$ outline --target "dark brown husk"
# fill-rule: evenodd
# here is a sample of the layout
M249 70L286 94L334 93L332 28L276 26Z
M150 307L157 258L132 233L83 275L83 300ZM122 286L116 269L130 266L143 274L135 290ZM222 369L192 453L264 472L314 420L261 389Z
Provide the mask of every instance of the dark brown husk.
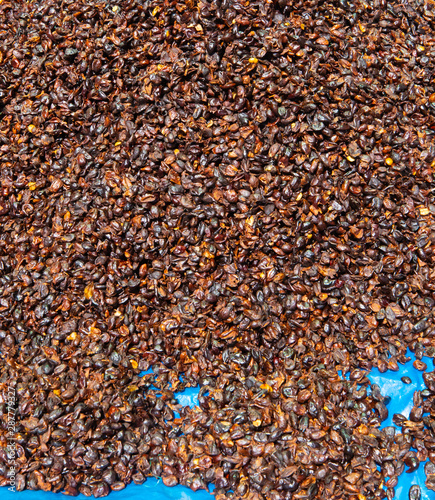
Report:
M13 388L16 404L16 488L101 496L152 476L161 477L166 485L184 484L196 490L214 483L216 498L367 500L393 497L398 475L427 459L427 486L435 490L435 375L425 373L427 390L415 393L412 415L393 417L403 432L380 428L388 413L384 396L366 377L366 369L397 370L409 347L417 358L415 368L424 370L423 353L434 356L434 214L435 8L432 1L217 1L4 1L0 2L0 385L2 396L0 427L0 485L8 485L11 465L4 450L7 443L7 393ZM199 406L192 409L177 404L176 391L200 385ZM152 365L156 375L138 376ZM409 495L414 500L420 495L415 487Z

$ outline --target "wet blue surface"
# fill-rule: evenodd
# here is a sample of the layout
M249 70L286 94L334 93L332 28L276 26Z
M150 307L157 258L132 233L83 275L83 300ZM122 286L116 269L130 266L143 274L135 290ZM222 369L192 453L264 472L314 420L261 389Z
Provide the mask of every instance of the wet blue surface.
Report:
M395 372L389 371L381 374L376 368L367 375L371 382L379 386L384 396L389 396L392 400L386 405L390 415L381 427L393 425L392 418L395 413L400 413L407 417L413 405L413 395L416 390L421 390L425 388L421 372L415 369L412 364L415 359L412 353L408 350L408 356L412 358L408 363L399 366L399 371ZM125 490L111 493L109 498L113 500L168 500L210 500L214 497L205 490L194 492L183 486L177 486L172 488L165 486L160 479L149 478L143 485L129 484ZM409 474L405 472L400 476L396 490L395 500L408 500L408 492L411 485L418 484L421 488L422 500L431 500L435 499L435 493L428 490L425 486L424 464L422 463L416 471ZM0 500L16 500L18 495L25 500L62 500L68 497L50 492L33 491L12 492L5 488L0 488ZM181 405L192 407L198 404L198 398L199 388L188 388L176 394L176 398ZM434 366L432 358L422 358L428 367L426 371L434 371ZM400 380L404 376L411 377L412 383L407 385ZM152 368L140 374L141 376L153 373ZM84 500L88 497L78 495L79 500Z

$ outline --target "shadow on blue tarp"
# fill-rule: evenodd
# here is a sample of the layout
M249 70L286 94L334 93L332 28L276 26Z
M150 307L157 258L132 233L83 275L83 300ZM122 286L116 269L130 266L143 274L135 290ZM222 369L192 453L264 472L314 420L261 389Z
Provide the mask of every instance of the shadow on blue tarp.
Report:
M387 419L380 428L393 425L392 418L395 413L400 413L408 417L413 404L413 395L416 390L421 390L425 388L422 375L423 373L415 369L412 364L415 359L412 353L407 351L412 360L404 365L399 365L399 371L395 372L389 371L381 374L378 369L374 369L367 375L371 382L379 386L383 395L392 398L387 407L389 414ZM203 490L195 492L184 486L166 487L160 479L149 478L143 485L130 484L124 490L110 493L111 500L169 500L211 500L214 496ZM411 485L418 484L421 488L422 500L431 500L435 499L435 493L428 490L425 485L424 463L422 463L416 471L409 474L405 472L399 477L398 484L395 489L396 493L395 500L408 500L408 492ZM65 496L49 492L36 491L12 492L5 487L0 489L0 500L16 500L18 495L24 500L64 500ZM177 400L181 405L193 407L198 404L198 398L199 388L188 388L176 394ZM428 366L427 371L432 371L434 367L433 360L429 358L422 359ZM406 384L400 379L406 375L412 380L411 384ZM141 376L153 373L151 369L146 372L142 372ZM88 497L79 494L78 499L84 500Z

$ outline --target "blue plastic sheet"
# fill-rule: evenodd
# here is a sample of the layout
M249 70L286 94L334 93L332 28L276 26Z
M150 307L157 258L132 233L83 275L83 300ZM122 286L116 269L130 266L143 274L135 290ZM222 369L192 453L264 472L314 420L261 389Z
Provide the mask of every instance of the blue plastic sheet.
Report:
M163 484L161 480L150 478L142 485L129 484L124 490L116 492L111 492L108 498L111 500L210 500L214 498L211 494L203 490L195 492L184 486L168 487ZM61 494L57 494L49 492L35 491L11 492L5 487L0 489L0 500L33 500L66 500L69 498L76 498L80 500L89 500L89 497L80 494L76 497L68 497Z
M374 369L367 375L371 382L379 386L383 395L391 398L390 403L386 405L389 412L388 418L382 424L381 428L389 426L395 426L400 433L400 428L394 425L392 418L395 413L398 413L408 417L413 406L413 395L415 391L422 390L426 387L423 380L423 372L416 370L412 365L415 358L412 352L408 351L407 355L412 359L404 365L399 365L399 372L388 371L382 374L378 369ZM425 485L424 463L421 463L418 469L412 473L404 473L399 477L398 484L395 489L395 499L400 500L408 500L408 492L410 487L415 484L420 485L422 496L422 500L433 500L435 497L435 492L428 490ZM434 371L434 366L433 359L425 357L423 360L427 365L427 371ZM408 376L412 382L411 384L406 384L400 380L403 376Z
M410 351L407 352L411 360L404 365L399 365L399 371L382 373L375 369L368 374L368 379L379 386L383 395L392 398L387 406L389 413L387 420L383 423L382 427L394 425L392 418L395 413L400 413L408 417L413 404L413 395L416 390L421 390L425 388L421 372L416 370L412 365L415 359ZM178 486L171 488L164 485L160 479L150 478L142 485L129 484L124 490L111 493L109 499L114 500L170 500L210 500L214 497L206 491L194 492L183 486ZM408 500L408 492L411 485L418 484L421 488L422 500L431 500L435 499L435 493L426 488L425 483L424 464L420 464L419 468L413 473L409 474L405 472L400 476L395 495L395 500ZM5 487L0 489L0 500L17 500L16 494L23 500L65 500L65 496L48 492L34 491L12 492ZM192 407L198 404L198 395L199 389L188 388L182 392L176 394L178 402L184 406ZM434 367L433 360L429 358L424 358L428 371L433 371ZM401 381L402 376L408 376L412 380L412 384L406 384ZM79 494L78 499L84 500L88 497ZM141 375L152 373L151 369Z

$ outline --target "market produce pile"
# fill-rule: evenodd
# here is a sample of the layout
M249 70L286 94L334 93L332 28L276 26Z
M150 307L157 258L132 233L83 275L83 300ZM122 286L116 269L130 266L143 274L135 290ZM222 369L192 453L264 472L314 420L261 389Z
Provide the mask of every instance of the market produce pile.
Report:
M397 370L409 347L416 357L415 368L426 370L422 355L435 356L435 224L434 177L435 155L435 5L432 0L388 1L143 0L107 1L4 0L0 2L0 420L0 485L7 485L11 474L7 453L8 391L14 390L16 405L16 488L101 496L154 475L168 485L184 484L195 490L214 484L217 499L393 499L397 476L427 460L427 486L435 490L435 373L424 373L427 389L415 393L411 415L393 417L400 430L379 427L388 414L386 399L367 377L368 369ZM197 408L181 407L173 393L192 386L201 386ZM409 495L416 500L420 494L417 486ZM141 375L152 366L155 374Z

